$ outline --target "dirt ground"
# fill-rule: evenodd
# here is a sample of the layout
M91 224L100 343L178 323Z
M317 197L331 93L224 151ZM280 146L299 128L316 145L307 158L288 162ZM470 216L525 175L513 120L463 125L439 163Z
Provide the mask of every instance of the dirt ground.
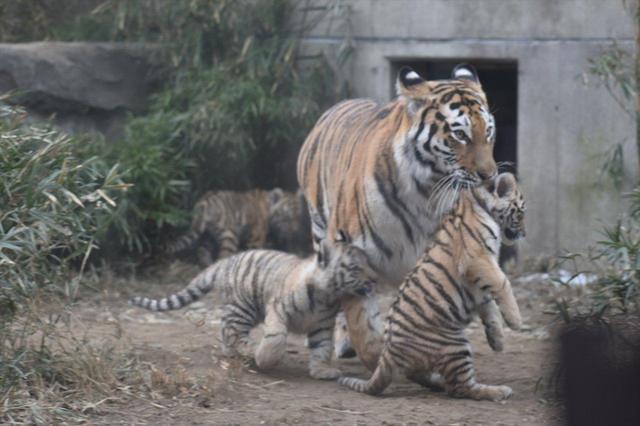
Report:
M76 309L77 330L93 340L108 339L117 332L144 362L148 362L172 381L199 384L197 388L174 394L159 393L150 398L128 399L104 413L92 415L89 423L98 425L133 424L175 425L269 425L292 424L304 425L327 424L362 425L376 424L395 425L543 425L560 423L558 406L543 399L539 385L552 366L553 341L549 336L549 317L542 314L551 290L551 283L513 283L526 324L520 332L507 331L504 353L491 352L477 321L470 326L468 333L474 347L478 381L490 384L505 384L513 388L515 394L507 401L500 403L455 399L436 393L399 378L379 398L360 394L341 387L334 382L317 381L308 377L307 366L308 353L301 336L290 336L288 357L277 369L267 373L259 372L246 363L222 357L216 340L219 323L213 296L179 311L168 313L153 313L126 305L127 298L134 294L158 296L180 289L197 270L183 265L177 273L158 273L158 283L142 282L123 290L121 286L106 287L101 295L80 303ZM346 374L366 377L370 373L355 359L335 361ZM184 277L185 282L179 282L176 277ZM392 299L384 297L386 304Z

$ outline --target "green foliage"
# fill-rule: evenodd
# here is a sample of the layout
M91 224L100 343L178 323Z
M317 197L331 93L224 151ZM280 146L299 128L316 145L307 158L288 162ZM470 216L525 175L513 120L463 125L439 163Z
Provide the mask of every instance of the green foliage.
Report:
M639 308L640 287L640 187L636 187L627 197L631 200L628 216L622 218L613 226L604 228L602 232L603 237L588 252L572 254L564 257L565 261L572 261L576 270L585 265L589 268L578 273L591 274L597 278L595 289L587 306L588 312L581 311L580 307L571 307L562 301L558 303L559 312L567 322L575 315L589 315L599 317L606 314L637 312ZM638 85L640 69L640 61L615 42L599 56L589 60L589 74L595 76L622 110L640 124L640 115L638 99ZM605 177L612 181L616 189L620 189L625 178L623 145L617 142L603 156L604 160L601 167L601 177ZM637 3L632 3L635 24L640 26L640 8ZM636 147L640 155L640 133L636 133ZM640 47L639 38L636 42L636 52Z
M349 23L349 8L340 0L329 0L322 6L307 7L308 3L289 0L191 0L187 1L127 0L44 0L37 2L19 0L0 7L1 40L20 41L39 39L72 40L101 40L141 42L152 44L165 67L156 71L165 83L164 89L155 95L147 115L129 118L123 140L110 144L92 141L87 151L122 165L124 179L134 186L118 204L107 241L115 254L123 245L130 251L143 252L156 245L172 228L186 225L191 205L206 190L220 188L240 189L279 186L292 189L295 185L295 162L297 153L308 131L324 108L346 94L338 83L337 68L348 58L351 45L347 42L340 47L336 60L330 61L322 54L300 57L299 52L301 37L324 18Z
M562 301L556 303L558 312L567 323L575 316L598 316L616 314L638 313L640 309L640 225L637 214L640 208L637 188L631 196L636 199L632 202L631 216L620 220L613 226L605 227L602 233L602 237L587 253L576 253L567 255L562 258L563 263L571 262L574 270L578 271L568 282L579 276L590 279L594 277L594 282L590 286L594 290L588 293L588 300L583 304L571 306Z
M111 36L111 19L93 11L99 4L104 4L105 0L12 0L0 2L0 42L10 43L48 40L69 41L81 40L92 41L107 41Z
M623 110L635 118L635 107L632 102L636 94L637 90L635 82L632 56L615 43L611 47L606 50L599 56L589 60L589 73L597 77L599 81Z
M127 186L121 182L117 166L109 167L103 160L87 154L88 139L70 137L49 128L29 124L25 112L0 105L0 275L0 407L0 423L12 423L21 419L28 423L51 424L53 419L62 422L76 417L70 411L79 410L71 400L80 401L90 388L110 386L104 379L113 380L122 363L111 363L113 356L75 340L67 328L63 329L64 318L68 320L66 305L75 298L86 262L102 233L109 225L117 197ZM43 306L50 311L40 310L37 306Z
M124 140L107 148L107 157L122 164L127 181L134 185L120 206L114 229L115 238L138 252L157 245L170 227L186 225L190 206L206 190L218 188L240 189L281 186L287 188L295 187L295 159L306 134L326 105L337 99L335 71L323 55L307 59L302 73L298 53L300 37L310 26L303 13L294 20L295 3L283 0L247 1L198 0L189 2L169 2L160 7L157 2L137 2L113 1L99 13L111 12L116 18L116 39L157 42L171 66L166 72L167 88L154 96L148 115L130 118Z
M23 302L40 290L53 291L71 296L75 291L76 279L71 267L73 261L83 266L95 244L96 237L109 223L110 214L115 203L113 195L124 187L115 166L110 168L97 157L84 157L77 148L86 144L85 140L72 138L50 129L26 125L24 113L5 107L0 107L0 133L3 139L0 148L0 266L0 314L9 314ZM0 321L6 316L0 315Z

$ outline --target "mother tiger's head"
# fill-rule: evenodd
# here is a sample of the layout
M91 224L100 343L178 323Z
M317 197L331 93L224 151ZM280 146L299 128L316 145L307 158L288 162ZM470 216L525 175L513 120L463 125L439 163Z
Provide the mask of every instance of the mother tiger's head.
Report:
M495 138L495 125L494 118L488 108L487 101L474 68L469 65L462 64L455 67L450 80L427 81L410 68L404 67L398 72L397 89L400 101L404 102L411 125L405 139L405 152L414 157L419 163L445 175L451 175L460 186L473 186L497 175L497 166L493 157L493 149Z

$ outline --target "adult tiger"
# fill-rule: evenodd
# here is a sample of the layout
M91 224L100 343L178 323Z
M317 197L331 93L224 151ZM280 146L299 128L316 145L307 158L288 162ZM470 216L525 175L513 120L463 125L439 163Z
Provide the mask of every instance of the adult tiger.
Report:
M365 98L343 101L324 113L309 134L300 152L297 167L298 180L309 205L314 249L325 237L330 239L340 228L354 244L364 249L380 275L378 281L397 286L413 267L426 248L445 208L437 208L454 202L460 187L473 186L498 174L493 155L495 124L476 73L472 66L463 64L455 67L450 80L426 81L408 66L400 69L396 85L399 97L383 106ZM343 302L349 334L357 354L368 368L375 368L380 350L383 324L374 295L365 299L355 298ZM337 340L336 347L345 348Z

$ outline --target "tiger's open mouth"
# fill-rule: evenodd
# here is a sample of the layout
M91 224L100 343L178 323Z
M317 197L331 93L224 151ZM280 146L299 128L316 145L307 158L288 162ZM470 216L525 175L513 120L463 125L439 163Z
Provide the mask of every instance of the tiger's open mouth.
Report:
M457 190L458 188L462 189L466 189L471 188L477 185L482 182L479 178L468 172L462 169L456 169L452 174L454 178L454 186Z

